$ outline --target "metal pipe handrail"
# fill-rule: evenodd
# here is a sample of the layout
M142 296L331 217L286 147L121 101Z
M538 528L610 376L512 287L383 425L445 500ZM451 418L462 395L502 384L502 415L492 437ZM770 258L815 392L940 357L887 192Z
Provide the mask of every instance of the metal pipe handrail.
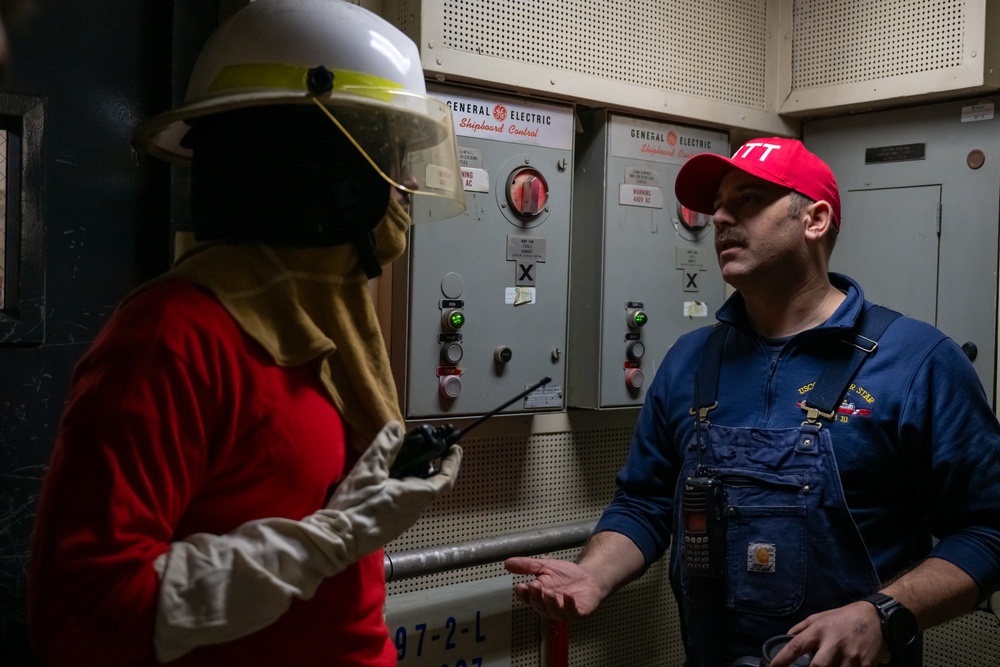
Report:
M390 581L421 576L499 561L515 556L525 556L571 548L582 545L592 533L596 520L582 521L541 527L530 531L501 535L457 544L393 553L386 553L384 558L385 580Z

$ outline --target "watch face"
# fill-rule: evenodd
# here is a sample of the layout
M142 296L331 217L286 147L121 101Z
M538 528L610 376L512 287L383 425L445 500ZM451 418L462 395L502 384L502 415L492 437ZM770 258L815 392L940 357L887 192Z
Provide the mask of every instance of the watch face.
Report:
M910 643L915 638L918 629L915 617L911 611L897 602L888 606L884 611L886 615L883 625L885 639L890 648L900 647Z

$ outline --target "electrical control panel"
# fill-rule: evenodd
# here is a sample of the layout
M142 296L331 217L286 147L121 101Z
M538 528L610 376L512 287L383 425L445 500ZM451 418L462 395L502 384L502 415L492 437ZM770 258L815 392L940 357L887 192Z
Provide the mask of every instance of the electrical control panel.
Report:
M437 85L428 93L446 101L452 110L468 209L464 215L442 221L428 221L420 209L420 197L415 197L408 253L393 267L393 303L406 303L406 318L393 316L392 347L393 364L407 419L482 415L547 376L552 380L503 411L508 412L560 411L564 409L574 117L572 106Z
M726 297L714 250L711 216L681 207L674 196L674 182L681 165L693 155L704 152L729 155L728 136L722 132L675 125L602 110L580 112L583 133L577 138L575 166L568 385L568 405L587 408L619 408L641 405L645 392L668 348L681 334L714 323L713 315Z

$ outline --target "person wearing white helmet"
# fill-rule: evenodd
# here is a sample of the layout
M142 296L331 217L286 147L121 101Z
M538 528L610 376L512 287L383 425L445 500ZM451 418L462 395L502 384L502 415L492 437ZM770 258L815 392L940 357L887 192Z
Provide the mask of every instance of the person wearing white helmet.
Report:
M29 624L41 665L283 665L395 666L397 655L383 618L385 592L382 547L412 525L432 501L455 484L462 452L455 444L428 475L394 478L389 469L404 440L396 392L366 281L405 249L411 202L426 217L449 217L465 210L452 123L447 105L426 95L417 48L402 33L374 14L341 0L257 0L233 15L208 40L195 65L184 104L137 127L133 142L153 155L191 165L191 209L195 244L162 276L140 287L122 303L78 366L40 498L29 578Z

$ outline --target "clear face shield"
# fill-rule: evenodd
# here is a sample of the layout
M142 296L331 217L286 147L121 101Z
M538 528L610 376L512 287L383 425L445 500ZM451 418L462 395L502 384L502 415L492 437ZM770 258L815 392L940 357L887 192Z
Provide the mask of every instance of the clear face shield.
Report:
M458 163L456 138L450 108L442 101L418 92L413 92L387 79L359 72L279 63L238 63L214 67L210 61L203 75L192 78L187 102L178 109L158 115L138 127L133 138L134 143L155 155L171 161L189 161L192 153L182 142L191 122L201 116L254 106L290 104L315 104L324 112L389 185L410 196L412 212L420 213L419 220L438 220L458 216L466 210L465 194Z
M313 96L313 100L359 151L387 183L410 196L412 211L419 211L421 220L438 220L458 216L466 210L465 195L457 158L457 146L450 108L442 101L423 95L393 88L343 85L327 96Z

